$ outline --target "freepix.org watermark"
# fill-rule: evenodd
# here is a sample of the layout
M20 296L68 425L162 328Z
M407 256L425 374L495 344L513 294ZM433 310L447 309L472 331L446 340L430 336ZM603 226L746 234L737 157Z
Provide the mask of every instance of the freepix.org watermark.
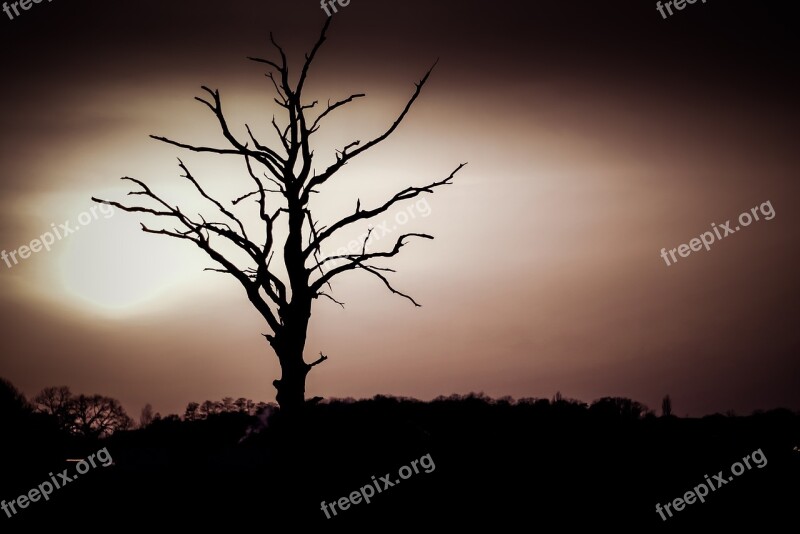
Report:
M9 251L3 250L0 253L0 257L9 269L18 264L20 260L28 259L33 253L37 253L44 249L49 252L53 244L57 241L79 230L81 226L86 226L99 218L98 212L103 215L104 219L110 218L115 212L113 206L106 204L97 205L91 206L89 210L81 213L78 217L78 226L73 226L70 221L67 221L57 227L55 223L51 223L51 230L40 235L38 239L34 239L27 245L20 246L18 249Z
M376 493L380 493L391 487L398 485L401 481L410 478L414 473L419 474L420 470L418 464L424 469L424 472L429 474L435 470L435 465L429 453L417 460L413 460L409 466L404 466L399 469L398 474L399 478L392 479L392 474L389 473L379 479L372 475L372 483L361 487L358 491L354 491L347 497L343 497L334 502L328 503L322 500L321 509L328 519L338 514L336 507L338 506L340 511L346 511L351 505L357 505L362 502L369 504Z
M2 8L11 21L15 19L13 18L20 16L20 9L27 12L35 4L41 3L45 0L20 0L11 3L5 2L3 3ZM51 0L47 0L48 3L53 1Z
M78 474L69 476L69 470L65 469L56 476L52 472L48 473L50 480L41 483L37 487L9 502L2 500L0 507L6 514L8 518L11 518L19 512L16 507L20 509L25 509L32 503L38 502L42 498L47 502L55 489L60 489L77 478L81 475L88 473L90 469L100 466L107 467L113 463L113 459L107 449L103 448L96 453L90 455L85 459L78 461L75 468ZM94 463L96 458L98 463Z
M701 251L704 247L708 252L711 246L714 242L722 239L748 226L754 222L760 221L759 212L764 220L768 221L774 218L776 214L771 202L768 200L760 205L740 214L737 220L739 224L731 229L731 221L727 220L724 224L711 223L712 231L706 231L699 236L690 240L688 244L682 244L677 247L670 250L662 248L660 254L668 267L678 261L676 254L682 258L686 258L693 252ZM672 258L672 264L668 259Z
M339 12L336 6L337 3L340 7L345 7L349 5L351 0L321 0L321 9L325 12L328 17L332 16L331 9L335 13Z
M684 9L688 5L694 4L699 0L671 0L666 2L662 5L662 1L657 1L656 8L659 12L664 20L668 18L668 17L673 15L672 7L679 11ZM707 0L701 0L702 3L705 4Z
M733 463L730 469L732 476L725 477L723 471L720 471L710 479L707 474L705 476L705 483L701 483L685 493L682 498L677 498L670 502L666 503L663 507L660 503L656 505L656 513L659 514L663 521L667 521L667 516L663 515L665 510L669 517L673 517L671 507L677 512L682 511L688 503L689 506L698 500L703 504L705 501L705 497L709 495L709 488L712 493L724 485L734 480L734 476L738 477L745 472L745 466L747 470L753 469L749 461L752 459L755 466L760 469L767 465L767 459L760 448L749 455L745 456L742 461Z

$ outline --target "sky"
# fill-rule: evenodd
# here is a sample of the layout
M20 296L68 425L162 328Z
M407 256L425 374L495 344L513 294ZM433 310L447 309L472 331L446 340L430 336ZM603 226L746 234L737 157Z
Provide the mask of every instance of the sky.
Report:
M418 102L393 137L353 162L311 202L315 218L328 223L351 212L357 200L370 207L405 187L444 179L459 163L468 162L452 184L418 202L408 202L373 221L384 228L376 245L390 247L401 232L429 232L436 240L411 242L391 264L393 286L414 296L421 309L390 293L375 279L359 272L337 279L333 295L345 305L316 301L305 352L309 362L322 350L330 358L308 375L307 396L362 398L384 393L427 399L479 391L494 397L550 397L556 393L588 402L604 396L631 397L655 409L669 393L676 415L782 408L800 410L798 240L798 46L791 8L776 1L707 0L663 18L652 1L352 1L336 15L308 80L308 97L324 103L363 91L368 96L337 112L320 130L314 149L321 169L345 143L375 137L391 124L430 65L439 61ZM316 1L143 1L56 0L33 5L12 19L0 12L3 82L0 86L0 250L14 251L65 223L73 232L10 266L0 260L0 373L30 396L51 384L119 398L134 417L146 402L162 413L182 413L188 402L232 396L273 402L279 363L261 334L268 330L233 278L202 270L214 264L189 244L139 232L140 215L101 210L89 197L123 200L130 189L119 177L136 177L189 211L201 207L177 165L179 156L201 183L227 202L249 191L244 166L235 159L189 153L148 138L152 133L196 144L225 145L212 114L194 99L203 84L219 90L233 131L243 135L245 121L274 147L270 119L281 119L264 67L246 56L274 57L269 32L287 50L294 69L318 36L326 16ZM677 249L709 231L715 243ZM364 231L363 226L332 245L331 253ZM745 228L739 221L742 212L760 216Z

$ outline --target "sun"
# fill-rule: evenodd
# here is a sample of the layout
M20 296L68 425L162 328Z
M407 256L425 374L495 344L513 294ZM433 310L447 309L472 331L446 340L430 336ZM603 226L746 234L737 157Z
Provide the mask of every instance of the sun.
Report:
M80 219L88 224L73 224L75 231L59 243L59 256L56 263L56 275L64 296L83 307L121 313L143 313L165 304L165 300L182 292L191 291L191 287L201 282L198 278L203 275L203 268L207 266L191 250L189 244L178 246L167 238L142 233L135 216L115 209L108 215L101 214L90 221L87 216Z

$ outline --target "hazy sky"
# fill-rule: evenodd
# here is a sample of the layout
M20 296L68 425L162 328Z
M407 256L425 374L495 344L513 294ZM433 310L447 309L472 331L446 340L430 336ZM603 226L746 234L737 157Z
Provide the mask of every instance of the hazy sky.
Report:
M312 208L324 223L351 212L357 199L369 207L402 188L444 178L459 162L470 162L451 186L437 191L406 225L394 216L413 202L374 220L392 231L377 244L389 247L400 232L426 231L437 239L412 242L394 262L393 284L424 304L417 309L363 273L340 278L333 288L347 309L320 300L313 312L306 359L322 351L331 358L310 373L307 395L361 397L382 393L423 398L474 391L495 395L551 397L555 392L588 401L604 396L629 396L656 408L668 393L678 415L788 407L800 410L798 259L798 81L796 15L779 2L715 0L695 3L664 21L650 0L613 2L354 0L338 14L309 80L308 95L323 102L366 91L367 97L337 113L318 134L319 169L349 140L372 138L390 124L429 65L441 59L422 96L396 135L352 164L313 200ZM219 89L237 135L247 121L263 139L275 143L269 121L277 109L263 66L245 60L245 55L270 56L270 30L296 60L311 47L326 17L316 1L140 1L60 0L35 4L13 20L0 13L2 64L0 131L0 250L13 251L68 220L79 230L10 268L0 261L0 373L30 395L51 384L118 397L135 417L146 401L163 413L182 412L187 402L231 396L273 401L279 363L260 333L268 331L234 280L201 270L213 264L189 244L140 233L136 215L118 213L79 220L93 195L125 200L121 175L140 178L189 211L198 204L176 165L180 156L200 181L227 202L249 191L241 161L186 153L147 138L151 132L198 144L225 145L212 114L195 100L203 84ZM768 201L775 218L759 221L667 267L659 251L676 248L718 225ZM336 246L362 233L357 227Z

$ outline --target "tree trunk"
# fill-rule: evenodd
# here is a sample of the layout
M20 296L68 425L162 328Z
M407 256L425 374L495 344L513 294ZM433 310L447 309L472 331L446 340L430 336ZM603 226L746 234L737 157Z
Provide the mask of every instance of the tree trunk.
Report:
M276 399L283 412L287 414L291 414L296 413L301 410L305 402L305 385L306 377L310 368L303 360L301 351L298 357L289 357L280 359L281 367L281 378L272 382L277 390Z
M284 259L289 279L292 295L291 300L286 308L281 311L282 328L275 335L273 347L280 361L282 375L280 379L273 382L277 390L276 400L285 414L293 414L301 410L305 403L305 385L306 377L312 366L306 363L303 358L308 325L310 320L312 296L308 286L309 271L305 266L305 258L303 252L302 228L305 217L304 205L299 201L299 190L292 190L288 203L289 231L284 248Z
M299 295L293 301L284 319L284 326L275 337L272 346L279 359L282 373L280 379L273 382L277 392L276 399L283 412L287 414L293 414L301 410L305 403L305 383L307 375L312 366L306 363L303 357L310 314L311 301Z

